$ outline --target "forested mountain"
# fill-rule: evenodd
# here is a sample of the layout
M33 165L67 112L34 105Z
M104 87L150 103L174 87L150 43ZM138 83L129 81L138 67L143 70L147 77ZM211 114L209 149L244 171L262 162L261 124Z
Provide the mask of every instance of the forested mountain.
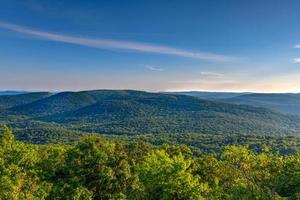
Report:
M168 94L180 94L197 97L203 99L211 100L233 104L242 105L249 105L257 107L262 107L270 109L279 112L295 115L300 115L300 94L294 93L243 93L221 92L197 92L191 91L189 92L174 92Z
M228 103L241 104L245 104L255 106L263 107L290 114L295 114L300 115L300 94L292 94L286 93L288 94L249 94L233 97L231 98L223 99L221 100Z
M296 135L300 134L300 119L299 117L282 114L265 109L244 105L236 105L206 100L184 95L171 94L151 93L139 91L125 90L97 90L93 91L71 92L64 92L55 94L45 93L34 93L18 95L2 96L4 100L11 99L8 101L0 101L0 105L3 109L0 112L0 120L1 124L7 124L12 127L20 139L40 143L50 140L54 140L51 136L59 136L64 141L73 134L74 139L85 132L89 133L116 134L144 134L187 133L218 134Z
M88 94L84 93L67 92L63 92L51 96L47 98L41 98L40 100L10 108L9 110L14 111L20 114L24 114L30 116L40 116L49 115L67 112L69 111L73 111L86 106L94 104L96 102L93 97Z
M35 93L30 93L14 95L0 95L0 109L5 109L20 105L26 104L29 103L51 96L51 93L47 92L33 92Z

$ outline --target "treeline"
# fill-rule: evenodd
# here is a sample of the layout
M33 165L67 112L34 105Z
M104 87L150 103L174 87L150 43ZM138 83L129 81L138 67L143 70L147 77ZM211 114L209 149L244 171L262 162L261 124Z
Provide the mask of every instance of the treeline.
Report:
M300 199L300 153L284 156L274 153L266 146L258 154L244 146L227 146L220 155L208 154L195 154L189 147L182 145L163 145L158 147L142 142L128 142L116 139L111 140L103 137L95 136L85 136L74 145L38 145L23 143L15 140L11 131L7 127L0 135L0 199L75 199L79 200L92 199L147 199L151 200L162 199L175 199L179 200L194 199Z
M272 152L277 153L281 155L286 155L293 154L299 151L300 147L300 137L288 136L279 136L275 135L267 136L252 134L211 134L191 133L177 134L149 134L131 135L127 135L113 136L114 137L120 138L131 141L140 141L150 143L157 146L157 145L168 144L172 145L177 144L184 144L188 146L194 150L200 149L203 153L221 153L226 146L233 145L247 145L249 149L254 151L260 153L266 144L270 148ZM107 137L113 137L108 134Z

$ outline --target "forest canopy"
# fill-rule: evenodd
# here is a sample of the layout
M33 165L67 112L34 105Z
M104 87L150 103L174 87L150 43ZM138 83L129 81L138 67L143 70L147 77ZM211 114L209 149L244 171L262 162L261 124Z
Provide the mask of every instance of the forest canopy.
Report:
M15 140L13 134L7 126L0 134L0 199L142 199L287 199L300 199L300 152L285 156L272 152L268 146L264 146L258 154L245 146L226 146L220 155L212 154L197 153L184 145L165 145L156 146L143 142L133 142L96 136L85 136L75 144L53 144L41 145L25 143Z

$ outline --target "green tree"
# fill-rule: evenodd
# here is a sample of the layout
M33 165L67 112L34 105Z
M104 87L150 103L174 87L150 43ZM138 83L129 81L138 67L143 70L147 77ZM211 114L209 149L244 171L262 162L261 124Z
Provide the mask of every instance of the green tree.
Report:
M194 177L191 171L192 161L191 159L185 159L181 153L172 157L171 157L163 150L156 150L150 154L146 157L145 161L140 164L137 168L140 180L143 185L143 199L162 199L166 200L171 199L204 199L204 197L209 191L208 185L204 183L201 183L200 177L196 175Z

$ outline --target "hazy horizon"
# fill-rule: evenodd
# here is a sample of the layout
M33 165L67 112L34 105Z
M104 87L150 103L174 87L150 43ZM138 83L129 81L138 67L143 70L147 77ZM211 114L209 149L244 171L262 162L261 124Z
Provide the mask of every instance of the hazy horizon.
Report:
M261 94L300 94L300 92L266 92L246 91L229 91L231 90L225 91L220 91L196 90L170 90L160 91L142 90L130 88L120 88L116 89L110 88L90 88L92 89L80 90L21 90L15 89L17 90L11 89L13 90L8 89L0 90L0 94L2 92L19 92L21 93L42 92L58 93L63 92L75 92L88 91L107 90L128 90L139 91L155 93L169 93L167 92L174 93L194 92L213 93L243 93L248 94L246 93Z

